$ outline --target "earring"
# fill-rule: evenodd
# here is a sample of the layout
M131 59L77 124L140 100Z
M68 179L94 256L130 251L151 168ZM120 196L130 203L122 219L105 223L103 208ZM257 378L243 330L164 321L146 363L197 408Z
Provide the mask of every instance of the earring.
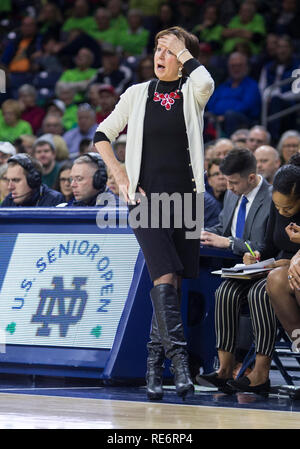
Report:
M178 72L178 77L181 78L182 76L182 67L179 67Z

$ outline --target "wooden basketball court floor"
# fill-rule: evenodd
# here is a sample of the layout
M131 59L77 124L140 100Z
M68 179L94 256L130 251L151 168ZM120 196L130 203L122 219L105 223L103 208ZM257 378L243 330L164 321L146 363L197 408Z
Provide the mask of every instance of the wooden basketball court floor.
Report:
M268 398L246 393L241 393L228 396L214 389L197 386L194 396L183 401L177 397L174 387L166 386L163 401L148 402L144 386L99 386L96 382L78 381L72 383L63 381L53 382L42 381L33 383L0 379L0 429L105 429L111 431L115 429L168 429L174 431L178 429L184 430L203 429L300 429L300 400L291 400L288 395L271 394Z

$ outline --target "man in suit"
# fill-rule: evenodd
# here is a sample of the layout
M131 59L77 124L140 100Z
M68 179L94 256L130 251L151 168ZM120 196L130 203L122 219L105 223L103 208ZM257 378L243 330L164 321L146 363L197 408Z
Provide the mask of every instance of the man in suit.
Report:
M219 223L215 226L203 231L201 235L201 244L230 249L237 255L242 255L248 251L245 242L249 243L253 250L260 250L265 234L272 197L272 187L261 175L257 174L256 159L253 153L247 149L236 148L229 152L220 165L220 171L225 175L228 185L228 190L225 194L223 208L219 216ZM240 333L237 337L232 329L238 329L239 313L242 303L246 301L250 285L241 281L229 279L221 283L215 294L216 298L215 322L218 353L220 365L220 371L196 376L198 383L218 387L222 392L228 393L227 381L232 375L234 362L242 362L246 347L238 344L241 339L249 343L252 339L251 320L244 321L240 329ZM228 345L232 343L232 349L223 351L223 336L229 335L233 338L228 340ZM262 303L264 299L264 290L260 289L257 297ZM268 311L266 306L266 316ZM228 371L224 370L224 366Z
M212 246L220 248L228 248L238 255L242 255L248 250L245 244L247 241L253 250L259 250L264 237L270 208L272 187L257 173L256 159L252 152L244 148L235 148L229 152L220 165L220 169L227 179L228 189L225 195L222 211L219 216L219 223L213 227L207 228L201 233L201 244L205 246Z

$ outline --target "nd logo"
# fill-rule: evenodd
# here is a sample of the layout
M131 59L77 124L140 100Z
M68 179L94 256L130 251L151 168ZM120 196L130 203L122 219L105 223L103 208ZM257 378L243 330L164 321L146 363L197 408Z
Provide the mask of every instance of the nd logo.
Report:
M38 328L36 335L49 337L52 330L50 326L55 324L59 326L60 337L66 337L68 332L69 326L77 324L82 318L87 301L88 295L86 291L80 288L86 284L87 278L85 277L74 277L72 284L75 287L71 289L64 287L63 277L59 276L54 276L52 281L53 289L44 288L40 290L40 301L36 313L32 317L31 323L42 323L42 326ZM57 310L55 313L55 306Z
M6 93L6 75L4 70L0 69L0 93Z

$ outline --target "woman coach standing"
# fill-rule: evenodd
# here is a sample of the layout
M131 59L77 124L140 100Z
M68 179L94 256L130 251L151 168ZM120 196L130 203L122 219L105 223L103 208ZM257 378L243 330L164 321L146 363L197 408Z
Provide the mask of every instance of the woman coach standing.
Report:
M204 166L202 133L203 129L203 110L214 89L214 83L209 73L197 60L199 45L198 38L179 27L172 27L158 33L155 40L154 66L157 79L129 87L121 97L114 110L107 119L99 125L94 140L97 149L110 170L113 174L123 196L128 203L135 204L136 192L146 196L150 206L153 193L180 194L182 201L189 193L191 200L190 215L195 215L196 197L204 195ZM200 239L186 239L186 229L183 225L179 228L174 227L174 222L167 228L160 223L158 228L151 228L151 224L133 230L143 252L150 275L154 285L150 294L154 311L148 348L147 372L146 377L148 399L161 399L163 395L162 381L165 356L172 360L177 395L184 397L194 389L188 366L188 359L181 315L179 294L181 278L192 278L198 275ZM115 157L110 142L114 141L127 124L128 126L125 165L125 170ZM169 217L173 222L177 211L171 210ZM161 220L165 208L162 207L159 216Z

